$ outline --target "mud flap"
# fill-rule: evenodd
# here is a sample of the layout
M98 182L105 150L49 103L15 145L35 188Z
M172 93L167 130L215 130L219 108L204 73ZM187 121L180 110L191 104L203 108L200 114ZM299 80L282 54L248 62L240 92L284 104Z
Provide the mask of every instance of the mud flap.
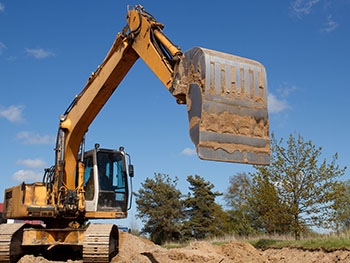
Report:
M267 106L267 82L265 68L259 62L207 49L195 47L186 52L180 62L171 90L172 94L178 99L178 103L186 103L188 112L190 135L193 142L196 146L197 154L201 159L252 164L269 164L270 156L269 124Z

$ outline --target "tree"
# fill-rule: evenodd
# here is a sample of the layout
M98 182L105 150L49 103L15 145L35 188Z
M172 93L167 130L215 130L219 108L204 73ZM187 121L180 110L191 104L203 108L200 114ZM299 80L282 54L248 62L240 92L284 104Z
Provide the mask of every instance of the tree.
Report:
M263 173L261 174L257 173L254 177L250 190L250 194L248 198L249 207L255 217L254 227L266 233L270 234L274 233L283 234L289 233L291 230L291 226L293 222L292 216L289 212L289 208L288 206L279 195L277 190L278 186L270 181L268 176Z
M282 234L290 231L290 217L285 206L281 203L274 186L266 177L255 176L254 181L245 173L239 173L231 177L230 176L229 186L225 195L226 202L232 208L229 212L233 229L236 234L245 236L261 232L270 233L278 233Z
M334 221L334 227L337 231L341 230L342 231L349 231L350 229L350 180L347 180L340 185L340 187L339 192L338 190L339 195L336 200L336 204L334 216L335 220Z
M229 206L235 210L237 210L243 208L247 208L248 204L248 196L250 195L252 183L250 177L245 173L238 173L235 175L230 177L229 180L229 186L226 193L225 194L225 199L228 205Z
M224 197L227 204L231 209L227 212L230 218L230 222L231 228L235 234L242 236L248 236L259 232L257 225L257 219L256 215L251 206L249 202L251 193L252 182L249 176L245 173L238 173L230 177L229 182L229 186L226 192Z
M291 133L285 146L283 139L277 141L272 133L271 158L271 162L270 166L255 166L256 172L252 175L254 180L258 182L262 180L270 183L272 192L275 191L279 199L279 203L284 209L288 209L288 213L292 216L292 222L291 226L296 239L300 239L300 233L308 226L314 225L327 227L330 222L336 199L339 194L340 184L338 178L344 174L346 167L341 168L336 164L337 158L337 154L334 155L332 161L328 164L325 158L322 162L319 162L322 148L314 146L311 141L305 141L301 135L296 136ZM271 192L267 191L260 196L259 199L268 199Z
M159 174L155 174L154 179L146 178L145 182L141 183L141 188L136 194L137 216L142 219L144 226L141 231L144 233L150 234L150 239L157 244L162 244L166 241L174 241L179 240L182 236L180 229L181 229L181 224L183 217L183 204L181 200L182 196L181 192L176 188L177 184L177 177L174 181L167 175L157 173Z
M222 210L221 206L215 203L215 198L223 194L217 192L213 192L214 185L209 182L207 182L201 177L197 175L193 176L188 176L187 180L190 184L189 190L193 193L189 193L187 198L184 200L186 220L184 224L184 233L187 238L191 238L202 239L211 236L218 236L224 234L228 228L228 218L226 213Z

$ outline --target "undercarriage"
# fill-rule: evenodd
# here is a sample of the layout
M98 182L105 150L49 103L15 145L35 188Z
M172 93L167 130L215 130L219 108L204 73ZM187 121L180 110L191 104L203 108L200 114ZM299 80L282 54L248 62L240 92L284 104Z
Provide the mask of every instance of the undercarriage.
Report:
M20 257L29 252L44 253L49 251L56 247L63 246L68 246L74 249L79 253L78 257L82 258L84 263L93 262L110 262L111 258L115 256L118 252L118 229L116 225L110 224L90 224L85 228L46 228L42 226L29 225L24 223L15 223L13 224L4 224L0 225L0 262L16 262Z

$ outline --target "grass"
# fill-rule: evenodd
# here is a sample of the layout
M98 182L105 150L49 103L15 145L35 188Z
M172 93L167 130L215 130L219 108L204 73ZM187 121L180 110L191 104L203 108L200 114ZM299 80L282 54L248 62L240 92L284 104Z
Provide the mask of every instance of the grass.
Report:
M169 249L180 248L181 248L185 247L189 245L189 243L167 243L162 245L161 246L161 247Z
M213 242L210 242L214 245L220 246L223 245L227 243L227 241L217 241Z
M219 246L223 245L230 241L234 240L242 242L248 242L256 248L261 249L290 247L291 248L297 248L313 250L317 250L322 249L322 250L331 251L339 249L346 249L350 250L350 232L344 232L342 233L336 233L326 234L310 237L304 237L300 240L294 240L293 236L283 235L284 236L276 235L268 235L238 238L233 235L228 235L221 237L217 237L204 240L197 240L200 241L206 241ZM162 245L162 247L170 249L175 248L182 248L187 246L191 243L188 242L184 243L174 243L173 242Z
M236 240L235 236L231 234L228 234L223 236L217 237L213 237L201 240L193 240L186 242L168 242L162 245L161 246L161 247L170 249L175 248L182 248L188 246L193 242L200 241L205 241L213 244L214 245L223 245L228 242L234 240Z
M301 240L285 239L272 239L262 238L258 239L246 240L255 247L260 249L289 247L294 248L311 249L309 250L320 249L330 251L338 249L343 249L345 248L350 250L350 233L343 233L339 234L331 233L333 234L324 235L317 237L309 238L305 238Z
M280 240L270 239L266 239L265 238L256 240L247 241L256 248L263 249L264 249L275 246L277 243L281 242Z

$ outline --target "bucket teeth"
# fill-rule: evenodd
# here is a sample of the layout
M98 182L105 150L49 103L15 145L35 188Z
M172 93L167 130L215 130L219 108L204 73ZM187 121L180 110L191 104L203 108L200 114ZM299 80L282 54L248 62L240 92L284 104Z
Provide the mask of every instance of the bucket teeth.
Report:
M267 106L267 85L266 72L264 66L255 61L207 49L195 47L184 53L177 70L171 90L172 94L178 99L179 103L186 103L188 112L190 135L193 142L196 146L197 153L200 158L208 160L254 164L268 164L270 159L269 124Z

